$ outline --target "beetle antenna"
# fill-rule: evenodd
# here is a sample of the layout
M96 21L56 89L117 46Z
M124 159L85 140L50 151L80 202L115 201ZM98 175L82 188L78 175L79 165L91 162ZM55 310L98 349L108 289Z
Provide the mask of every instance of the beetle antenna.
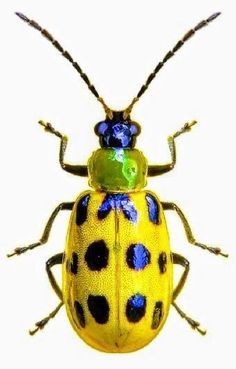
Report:
M96 89L91 83L88 77L83 71L77 62L73 60L72 56L70 55L68 51L65 50L57 40L55 40L53 36L45 29L41 27L38 23L31 19L30 19L22 13L18 12L14 12L17 16L35 29L39 31L47 40L51 42L51 43L62 55L64 57L68 60L80 75L80 76L84 81L88 87L89 89L97 99L102 105L105 111L108 116L112 117L112 111L105 103L102 97L99 96L99 94Z
M136 102L137 102L147 89L152 81L160 70L170 58L172 58L175 54L185 43L188 40L199 30L206 26L215 19L222 13L220 12L216 12L206 19L198 23L195 27L191 29L184 35L182 39L179 40L173 48L174 49L169 50L162 60L157 65L153 71L148 77L146 81L142 86L137 95L125 110L124 113L124 117L126 117L130 114L133 107Z

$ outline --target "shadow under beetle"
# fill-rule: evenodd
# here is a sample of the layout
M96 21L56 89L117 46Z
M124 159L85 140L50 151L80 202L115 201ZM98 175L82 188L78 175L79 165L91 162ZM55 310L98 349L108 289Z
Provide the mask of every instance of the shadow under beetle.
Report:
M182 222L188 241L192 244L217 255L228 256L218 248L210 247L197 241L184 214L174 202L161 202L155 193L144 190L147 177L160 175L173 169L176 162L175 139L182 134L191 130L196 121L186 123L179 131L168 137L168 143L172 161L167 164L149 165L142 152L135 148L136 138L141 131L139 124L131 119L131 112L134 105L141 97L164 64L198 31L215 19L221 13L215 13L199 23L185 34L157 65L128 107L122 111L114 111L108 107L79 65L51 34L37 23L21 13L15 13L21 19L40 32L73 66L87 85L89 89L104 108L106 115L104 120L96 124L95 131L99 138L101 148L93 152L87 165L71 165L64 162L64 157L68 141L67 137L59 132L49 122L39 121L46 131L52 133L60 139L60 150L59 159L61 167L69 173L89 178L89 183L93 190L88 190L79 195L75 202L64 202L58 205L49 218L40 241L25 247L17 248L9 256L18 255L47 243L54 220L59 212L63 210L71 211L65 251L50 258L46 264L46 270L51 284L60 301L59 305L46 317L38 322L30 334L34 334L45 326L58 312L64 304L70 321L77 334L87 343L96 349L107 352L129 352L137 350L148 344L159 333L165 322L172 304L180 316L186 320L191 327L204 335L206 331L200 327L199 323L185 314L175 301L184 286L189 272L189 261L184 257L171 251L164 213L169 210L175 211ZM52 271L52 267L61 263L63 274L62 290L58 285ZM173 287L173 264L183 266L183 272L177 285Z

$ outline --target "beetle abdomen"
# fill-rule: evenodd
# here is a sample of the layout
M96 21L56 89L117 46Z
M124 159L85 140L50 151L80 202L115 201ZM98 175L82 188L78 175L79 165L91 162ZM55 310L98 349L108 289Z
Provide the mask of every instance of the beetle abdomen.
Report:
M63 269L63 294L68 316L75 330L82 339L95 348L107 352L125 352L134 351L144 346L154 338L160 330L167 317L172 296L172 267L167 229L161 205L155 194L145 191L126 194L87 191L80 195L73 210L69 227Z

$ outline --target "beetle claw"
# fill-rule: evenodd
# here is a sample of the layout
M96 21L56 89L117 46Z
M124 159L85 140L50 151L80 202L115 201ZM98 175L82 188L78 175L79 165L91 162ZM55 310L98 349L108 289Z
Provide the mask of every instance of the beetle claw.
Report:
M15 248L13 252L11 254L7 254L7 257L11 257L17 255L17 256L25 252L27 248L28 247L19 247Z
M196 329L200 334L204 336L205 334L206 336L207 331L204 329L202 329L198 327L196 327Z
M204 244L198 242L194 242L194 246L195 245L205 250L207 250L212 253L216 255L220 255L224 257L228 257L229 255L221 251L222 250L218 247L211 247Z
M47 324L49 319L51 318L49 317L43 319L42 320L35 323L35 329L31 330L29 330L29 334L32 335L33 335L38 332L38 331L43 329L46 324Z
M42 245L42 242L41 241L34 243L29 245L29 246L22 247L18 247L14 249L14 250L11 254L7 254L7 257L11 257L17 255L17 256L23 254L21 253L25 253L26 251L34 249L34 248L39 246Z
M51 123L43 121L44 120L39 120L38 123L42 126L44 127L45 131L49 132L55 135L60 138L64 137L63 136L62 134L53 127Z
M32 330L29 330L29 334L32 336L36 334L39 330L41 328L38 327Z
M196 120L194 120L189 122L188 122L184 124L184 125L181 129L174 133L173 137L175 138L186 132L189 132L194 125L198 123Z

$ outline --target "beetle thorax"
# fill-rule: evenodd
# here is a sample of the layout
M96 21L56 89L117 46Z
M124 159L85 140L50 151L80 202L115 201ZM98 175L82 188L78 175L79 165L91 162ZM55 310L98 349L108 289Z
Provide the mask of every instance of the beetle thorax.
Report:
M97 190L103 190L113 192L129 192L139 190L145 186L146 182L147 166L147 162L141 151L134 149L136 137L140 132L140 126L128 117L124 120L123 115L123 111L119 112L113 112L113 117L111 118L107 117L104 121L97 123L95 127L95 132L99 137L101 148L94 152L89 160L88 166L89 176L89 182L91 186Z

